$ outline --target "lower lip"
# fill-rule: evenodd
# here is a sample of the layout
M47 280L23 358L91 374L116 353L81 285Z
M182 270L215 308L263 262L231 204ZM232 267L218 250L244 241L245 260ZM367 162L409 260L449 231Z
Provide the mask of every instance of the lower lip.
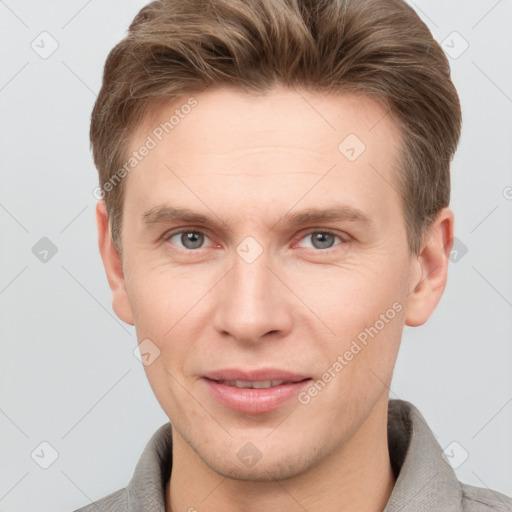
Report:
M246 413L264 413L275 409L299 394L301 390L310 384L311 378L300 382L284 384L265 389L249 388L239 388L208 379L204 378L202 379L206 384L209 391L220 404L235 410Z

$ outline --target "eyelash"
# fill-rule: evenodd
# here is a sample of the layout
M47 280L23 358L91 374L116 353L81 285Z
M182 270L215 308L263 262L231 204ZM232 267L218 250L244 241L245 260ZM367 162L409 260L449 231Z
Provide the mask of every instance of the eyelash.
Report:
M300 247L300 249L306 249L311 253L316 255L327 254L335 250L348 242L347 235L343 236L331 230L314 229L302 234L293 244L295 247L298 243L316 233L320 233L326 235L331 235L340 240L339 243L334 242L333 246L322 249L320 249L313 247Z
M317 233L332 235L340 240L339 243L325 249L307 248L315 254L322 253L327 253L339 246L348 243L348 235L343 236L331 230L313 229L304 234L294 242L294 245L311 235ZM203 235L209 239L208 235L204 231L188 228L190 229L183 229L165 234L163 238L165 242L168 241L175 236L185 233L194 233ZM197 252L205 247L200 247L196 249L190 249L178 247L179 250L189 253Z

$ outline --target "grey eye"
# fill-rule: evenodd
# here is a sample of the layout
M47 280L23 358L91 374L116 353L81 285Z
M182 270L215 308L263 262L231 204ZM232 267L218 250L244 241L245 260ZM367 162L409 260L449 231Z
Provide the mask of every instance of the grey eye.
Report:
M185 249L191 249L191 250L200 248L204 243L205 237L202 233L193 231L182 231L184 232L176 233L168 239L174 243L178 243L172 239L179 239L178 245L182 245Z
M343 242L340 236L334 233L327 231L312 231L306 235L301 239L300 246L310 248L317 249L328 249L336 245L335 241L337 238L339 242Z
M334 244L334 239L337 237L334 234L326 232L315 232L310 234L313 246L317 249L324 249L332 247Z

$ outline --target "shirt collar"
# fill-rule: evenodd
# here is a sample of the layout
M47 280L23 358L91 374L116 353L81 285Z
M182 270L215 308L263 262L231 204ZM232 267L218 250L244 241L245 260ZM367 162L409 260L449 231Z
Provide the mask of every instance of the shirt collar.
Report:
M462 492L460 484L452 468L442 456L442 449L418 409L408 401L391 399L388 406L388 441L391 463L397 479L393 491L383 512L416 512L420 510L436 510L436 512L462 512L461 500ZM165 487L171 471L172 461L172 425L168 422L160 427L153 435L147 444L136 466L133 476L126 489L129 512L165 512Z
M420 510L436 510L436 512L462 512L462 488L452 467L442 456L443 450L422 415L414 405L404 400L390 400L388 407L388 441L390 456L394 469L398 467L399 471L398 477L391 495L383 512L416 512Z

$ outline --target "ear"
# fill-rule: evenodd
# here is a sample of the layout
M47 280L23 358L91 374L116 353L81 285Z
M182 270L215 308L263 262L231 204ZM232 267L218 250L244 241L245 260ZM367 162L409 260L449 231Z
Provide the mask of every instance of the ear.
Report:
M448 208L444 208L438 214L435 220L423 237L421 249L417 257L417 262L419 269L416 278L417 282L413 283L414 289L410 292L405 319L405 324L409 326L418 326L424 324L433 312L440 300L445 288L450 254L453 246L454 216L452 211Z
M99 250L101 255L109 284L112 291L112 305L115 312L119 318L128 324L134 325L133 318L133 314L126 290L122 259L113 243L105 202L102 200L96 204L96 217L97 221Z

